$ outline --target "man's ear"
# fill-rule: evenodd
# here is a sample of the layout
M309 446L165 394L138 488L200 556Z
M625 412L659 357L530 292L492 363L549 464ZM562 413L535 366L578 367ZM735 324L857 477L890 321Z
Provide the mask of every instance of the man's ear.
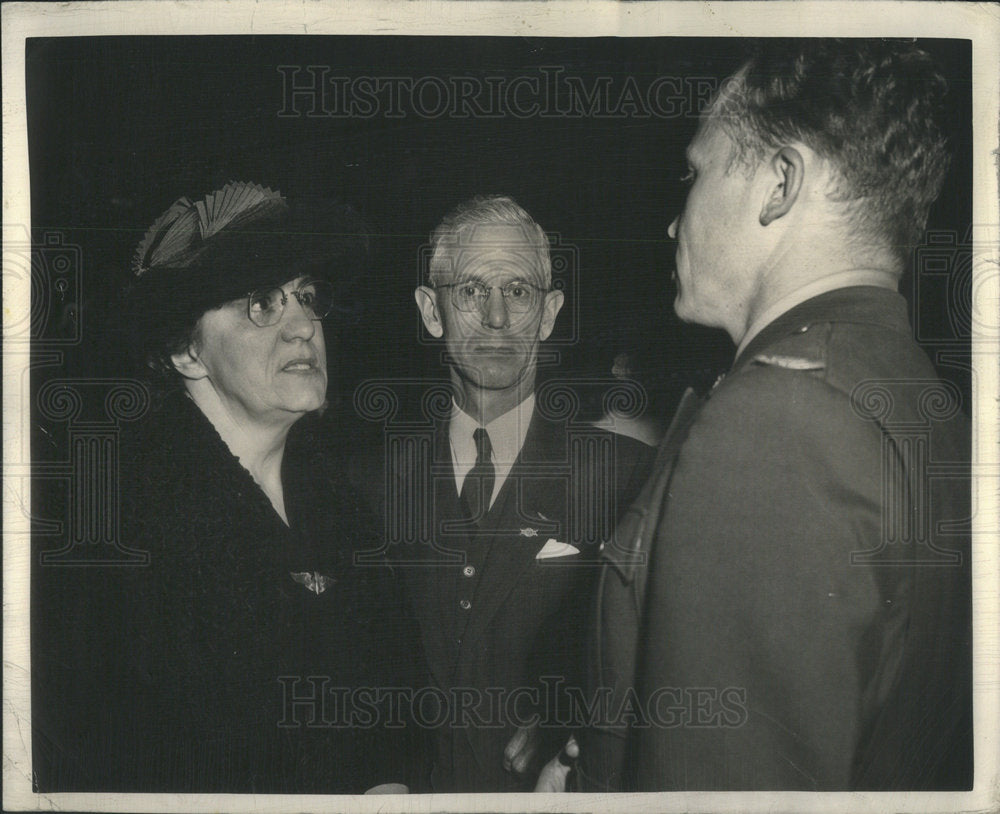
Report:
M196 351L193 346L189 344L185 350L171 355L171 362L180 375L186 379L195 380L205 378L208 374L206 369L198 357Z
M793 146L783 146L770 160L768 177L774 181L770 186L760 214L760 225L765 226L788 213L796 201L801 190L804 174L804 162L802 154Z
M414 293L415 300L423 322L428 332L435 338L440 338L445 331L437 305L436 292L428 286L419 286Z
M539 328L539 339L543 341L549 337L553 330L556 318L564 302L564 293L560 290L555 290L546 293L543 308L543 312L541 322Z

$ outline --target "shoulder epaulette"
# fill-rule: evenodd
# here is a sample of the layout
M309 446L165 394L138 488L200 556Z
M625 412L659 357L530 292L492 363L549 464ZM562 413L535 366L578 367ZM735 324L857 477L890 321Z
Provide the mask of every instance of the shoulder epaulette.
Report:
M752 362L763 365L801 371L825 370L825 362L819 359L800 356L766 353L762 353L753 357Z

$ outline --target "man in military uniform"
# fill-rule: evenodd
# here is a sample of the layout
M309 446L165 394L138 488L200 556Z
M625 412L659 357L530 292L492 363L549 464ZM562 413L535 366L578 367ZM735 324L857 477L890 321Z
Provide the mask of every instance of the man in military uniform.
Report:
M578 744L584 790L870 790L971 788L970 429L957 388L941 380L912 337L898 282L941 186L948 163L937 115L945 83L927 56L911 44L857 41L770 42L722 87L687 150L689 190L683 212L668 228L677 241L675 310L686 321L725 329L738 347L732 369L703 401L687 399L660 449L656 472L611 544L606 547L592 665L595 688L611 688L611 701ZM545 771L560 783L568 771L553 761ZM928 475L928 462L950 469L948 479Z

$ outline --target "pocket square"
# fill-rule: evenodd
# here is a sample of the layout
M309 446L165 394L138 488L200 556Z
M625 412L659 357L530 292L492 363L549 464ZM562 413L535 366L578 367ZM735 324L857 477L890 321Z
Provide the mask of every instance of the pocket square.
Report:
M564 542L560 542L553 538L549 538L543 547L536 556L536 559L544 559L569 556L579 554L579 549L572 545Z

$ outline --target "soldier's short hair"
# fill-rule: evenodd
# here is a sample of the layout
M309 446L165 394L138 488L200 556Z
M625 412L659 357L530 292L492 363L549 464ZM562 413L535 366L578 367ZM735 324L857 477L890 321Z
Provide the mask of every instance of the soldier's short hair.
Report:
M864 238L890 245L903 260L923 234L930 206L939 194L949 163L943 120L947 83L929 55L911 41L810 39L760 41L750 58L721 89L708 114L724 125L736 146L734 162L746 164L761 157L764 150L797 140L830 162L839 177L831 195L846 205L852 223Z

